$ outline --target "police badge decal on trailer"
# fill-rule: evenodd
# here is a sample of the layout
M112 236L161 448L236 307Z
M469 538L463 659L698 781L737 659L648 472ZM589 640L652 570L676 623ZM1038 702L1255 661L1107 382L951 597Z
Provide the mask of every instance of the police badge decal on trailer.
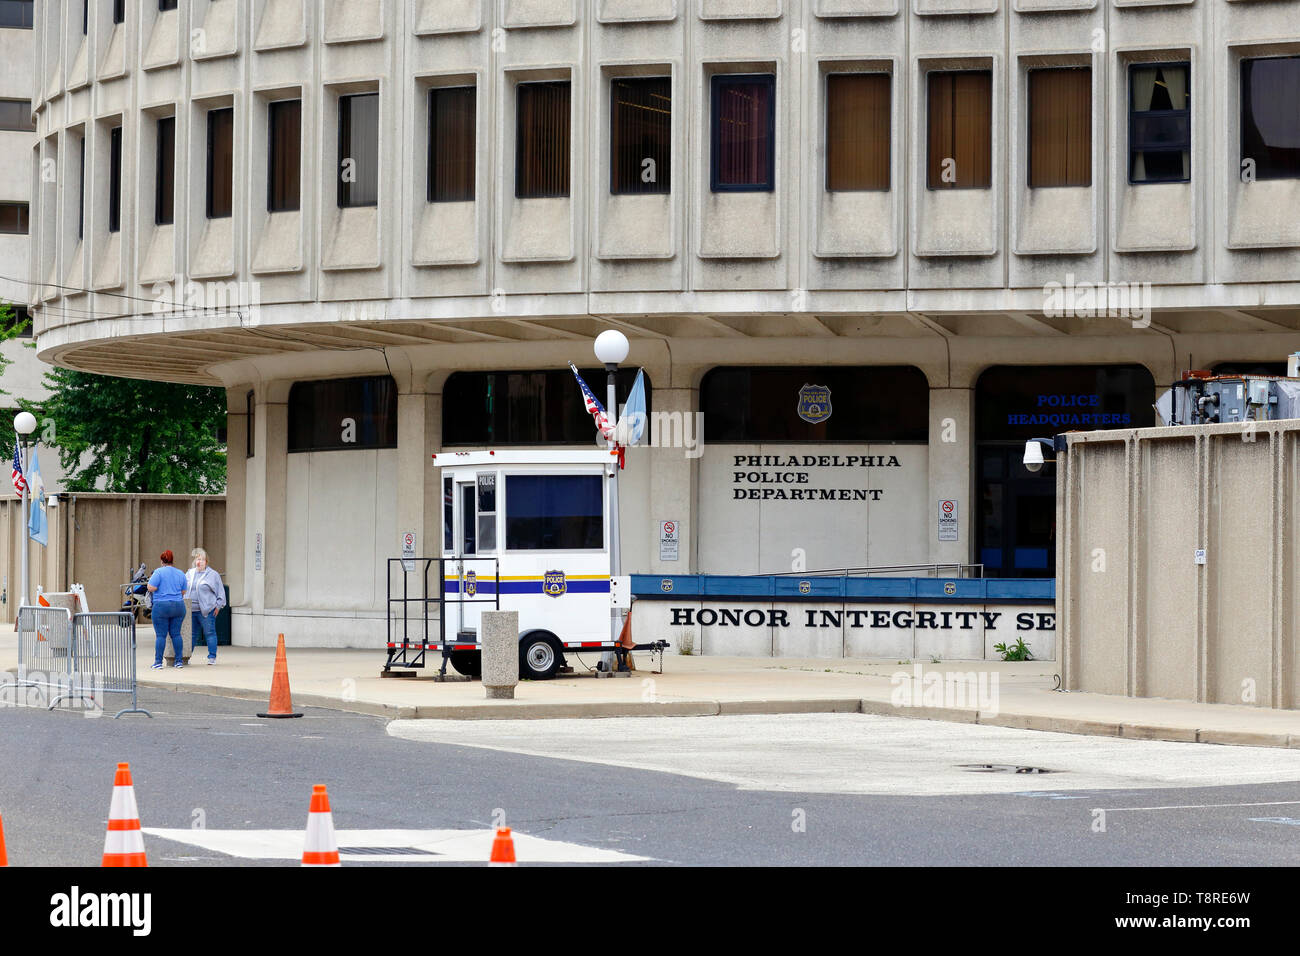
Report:
M562 570L552 570L544 572L543 583L543 590L546 595L552 597L558 597L566 593L567 589L565 574Z
M472 570L465 571L464 586L464 591L467 596L472 597L476 595L477 589L476 572Z
M831 390L824 386L805 384L800 390L797 411L798 416L803 420L812 424L818 424L830 418L832 412L831 397Z

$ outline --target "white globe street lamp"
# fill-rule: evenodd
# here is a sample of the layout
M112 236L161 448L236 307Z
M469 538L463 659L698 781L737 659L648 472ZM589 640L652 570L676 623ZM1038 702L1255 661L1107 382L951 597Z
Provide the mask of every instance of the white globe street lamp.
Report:
M594 341L594 351L597 358L605 367L607 374L607 415L612 429L617 425L616 373L619 364L627 358L630 348L627 337L619 330L611 329L600 333ZM610 569L611 579L621 575L620 533L618 491L618 462L613 461L610 488ZM612 639L617 642L622 629L621 611L611 605L611 629ZM612 669L615 659L614 653L606 653L603 657L604 665ZM615 442L612 437L606 442L610 452L614 450Z
M30 438L37 426L37 421L34 415L26 411L21 411L15 417L13 423L14 429L18 436L22 451L23 486L21 518L23 529L21 552L21 591L19 599L19 607L29 604L29 561L30 541L27 533L29 501Z

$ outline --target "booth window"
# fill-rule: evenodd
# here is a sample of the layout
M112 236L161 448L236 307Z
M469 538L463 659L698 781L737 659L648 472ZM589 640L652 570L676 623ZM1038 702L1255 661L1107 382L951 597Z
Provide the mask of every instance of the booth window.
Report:
M476 478L477 500L476 508L478 528L478 546L480 552L494 552L496 548L496 538L497 500L496 487L497 473L493 471L477 473Z
M570 369L545 371L457 372L448 377L443 392L443 439L445 445L512 445L580 444L594 446L596 433L591 415L586 412L581 392ZM583 378L604 405L606 374L603 369L580 369ZM625 403L638 370L626 367L616 373L616 394L620 403ZM647 375L646 383L647 413L652 407L652 389Z
M389 375L335 380L296 382L290 389L288 405L288 449L289 453L334 450L395 448L397 444L397 386Z
M0 99L0 131L10 131L29 132L37 130L33 120L30 100L10 99Z
M427 198L430 203L474 201L476 180L476 87L433 88L429 92L429 142Z
M1189 63L1173 64L1131 65L1129 71L1130 103L1129 126L1130 167L1130 184L1169 182L1186 182L1190 180L1190 139L1191 129Z
M1300 178L1300 56L1272 58L1243 59L1241 63L1241 163L1253 162L1255 180Z
M707 442L924 442L928 440L929 388L924 373L911 366L833 366L829 367L720 367L706 373L700 387L700 406L704 416L704 437ZM829 403L820 401L813 393L828 391ZM830 406L828 415L825 408L809 409L809 402Z
M209 219L230 218L233 211L233 108L212 109L208 113L206 187L206 214Z
M603 496L603 477L599 475L507 475L506 480L506 548L511 551L532 550L600 550L604 547Z
M155 210L154 220L156 225L172 224L174 220L175 150L175 117L164 117L157 120L157 148Z
M379 97L376 92L339 97L338 114L338 207L345 208L378 206L379 157Z
M300 210L301 127L301 100L284 100L269 103L268 196L268 211L273 213Z
M122 151L122 128L118 126L110 130L109 202L108 219L108 232L113 233L120 232L121 218Z
M611 137L610 146L611 178L610 191L614 194L665 194L670 192L672 98L671 77L634 77L611 80Z
M29 30L33 29L33 20L34 0L0 0L0 28L24 29Z
M935 72L927 74L928 94L927 185L929 189L989 188L991 184L992 120L992 75L990 71Z
M443 554L450 554L454 553L454 481L449 475L443 478Z
M516 198L569 197L570 190L570 82L521 82L517 88L516 171Z
M1029 186L1033 188L1091 186L1091 137L1092 115L1091 96L1092 76L1090 67L1077 68L1037 69L1028 71L1029 128L1028 132Z
M887 73L839 73L826 76L826 191L877 191L890 189L891 76Z
M29 231L29 204L25 202L0 202L0 234L17 234L26 235Z
M774 191L775 139L775 76L770 74L752 75L718 74L711 78L711 111L712 119L711 142L711 188L713 192L734 191Z

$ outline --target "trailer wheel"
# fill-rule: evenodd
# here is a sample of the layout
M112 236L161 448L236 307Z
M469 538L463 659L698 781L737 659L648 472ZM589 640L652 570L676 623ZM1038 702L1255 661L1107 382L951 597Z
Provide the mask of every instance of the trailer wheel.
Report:
M562 653L559 643L554 637L543 633L526 636L520 643L520 677L535 680L548 679L554 675L560 664Z
M461 675L474 679L481 679L482 665L481 655L476 652L454 652L449 655L449 660L454 670Z

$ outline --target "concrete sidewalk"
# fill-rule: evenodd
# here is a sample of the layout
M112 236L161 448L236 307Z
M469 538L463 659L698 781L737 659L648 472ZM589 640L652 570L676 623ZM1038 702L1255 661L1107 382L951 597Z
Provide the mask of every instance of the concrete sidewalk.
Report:
M521 681L513 701L487 700L479 682L431 680L437 665L419 678L380 678L385 655L381 650L289 649L288 660L294 703L394 718L488 719L678 716L836 712L879 714L1069 733L1194 742L1300 748L1300 711L1056 691L1056 663L946 662L936 664L886 661L665 656L665 674L653 674L649 654L636 654L639 670L627 678L595 678L576 660L577 673L542 682ZM139 649L139 686L267 702L274 660L273 648L222 647L216 666L206 666L201 652L192 666L151 671L152 649ZM0 671L17 671L17 635L0 636ZM949 675L975 674L977 683L949 689L931 686ZM582 659L594 667L595 654Z

